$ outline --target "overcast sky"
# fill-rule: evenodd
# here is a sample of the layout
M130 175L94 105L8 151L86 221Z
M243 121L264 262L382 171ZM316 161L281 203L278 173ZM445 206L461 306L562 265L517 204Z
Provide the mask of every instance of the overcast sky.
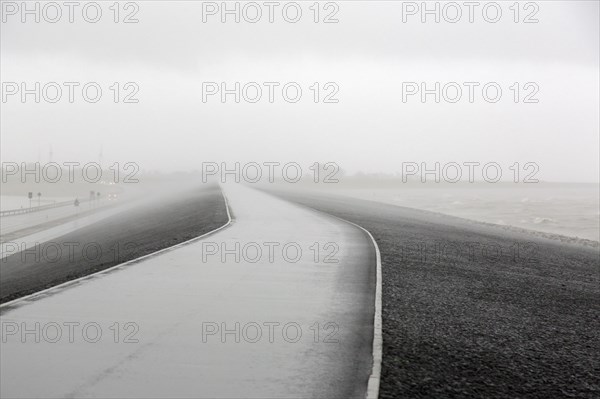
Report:
M6 15L1 27L1 82L67 82L98 82L104 93L98 104L85 103L77 89L73 105L64 98L56 104L24 102L14 95L1 104L1 155L3 161L46 161L50 145L56 161L97 161L101 147L105 161L136 162L144 169L181 170L197 169L202 161L295 161L308 165L315 161L333 161L349 172L400 172L402 162L494 161L508 166L514 162L536 162L540 167L539 178L554 181L599 181L599 10L597 1L538 1L537 24L514 23L510 2L502 2L502 19L494 24L483 21L480 8L475 10L475 23L469 23L465 14L458 23L421 23L419 13L402 23L402 2L340 1L335 24L314 23L310 2L301 2L303 13L300 23L286 23L279 8L275 10L275 23L267 23L265 14L259 23L221 23L217 14L202 23L202 2L138 2L137 24L113 23L110 2L102 2L103 16L97 24L86 23L77 9L72 25L64 18L56 23L21 23L19 15ZM298 103L286 103L275 89L275 102L222 103L217 95L202 103L202 82L226 82L231 86L236 82L298 82L304 91ZM418 95L402 102L402 82L426 82L431 86L436 82L497 82L504 91L499 103L487 103L481 96L481 88L475 90L475 103L468 103L465 91L459 103L420 103ZM139 87L138 104L113 103L109 88L113 82L135 82ZM338 103L314 103L310 86L315 82L334 82L339 86ZM539 86L538 103L513 102L512 83L534 82ZM522 9L519 18L523 18L534 9ZM334 9L321 10L320 18ZM521 87L521 97L530 92ZM121 10L120 18L130 10Z

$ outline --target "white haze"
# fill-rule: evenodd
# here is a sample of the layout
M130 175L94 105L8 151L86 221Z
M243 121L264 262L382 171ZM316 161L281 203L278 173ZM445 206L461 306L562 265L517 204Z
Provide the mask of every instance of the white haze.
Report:
M340 3L339 24L313 24L305 19L299 24L202 23L200 2L140 2L139 24L85 23L23 24L10 20L1 27L1 78L3 82L96 81L107 87L113 82L136 82L140 88L138 104L86 103L35 104L10 101L1 105L1 155L4 162L46 160L51 145L54 161L97 161L100 150L105 161L137 162L143 169L169 171L199 169L201 161L295 161L307 166L316 161L335 161L347 172L399 173L402 162L495 161L507 166L515 162L537 162L540 180L596 183L599 179L599 46L598 1L540 1L539 24L512 24L507 17L500 23L402 23L399 3L358 1ZM496 81L506 88L514 82L538 82L540 104L489 103L432 104L402 103L400 91L402 81ZM221 104L217 99L202 104L202 82L296 81L306 88L314 82L336 82L340 88L338 104L297 103Z

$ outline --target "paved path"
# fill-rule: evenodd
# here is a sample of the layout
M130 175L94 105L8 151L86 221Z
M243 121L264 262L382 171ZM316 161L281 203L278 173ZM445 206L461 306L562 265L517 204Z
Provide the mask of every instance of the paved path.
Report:
M234 217L231 225L203 238L130 264L126 264L0 308L2 328L0 383L2 397L319 397L335 398L364 397L372 364L373 325L376 271L374 247L366 233L337 219L306 209L242 186L224 187ZM224 244L229 252L218 250ZM23 336L25 328L34 331Z

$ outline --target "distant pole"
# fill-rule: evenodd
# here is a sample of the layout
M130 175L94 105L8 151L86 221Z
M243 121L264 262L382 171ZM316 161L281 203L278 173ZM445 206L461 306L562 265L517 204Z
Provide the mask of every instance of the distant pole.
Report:
M37 193L38 201L38 206L40 206L41 200L41 194L42 196L41 192L39 192Z
M32 200L33 194L32 192L28 192L29 204L29 208L31 208L32 204Z

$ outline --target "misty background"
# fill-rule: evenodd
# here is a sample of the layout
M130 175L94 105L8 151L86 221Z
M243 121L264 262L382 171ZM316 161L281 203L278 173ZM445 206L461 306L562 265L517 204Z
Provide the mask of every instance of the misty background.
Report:
M417 14L403 24L401 3L364 1L338 2L337 24L314 23L307 12L297 24L286 23L276 11L274 23L268 23L265 16L257 23L221 23L217 14L203 24L201 2L138 1L137 24L114 23L108 13L96 24L86 23L78 13L72 25L64 18L57 23L21 23L18 16L9 16L1 28L1 81L6 82L98 82L105 91L100 103L85 103L79 95L72 105L63 98L58 104L20 102L17 95L2 104L1 160L6 161L48 162L51 148L53 161L98 162L100 152L104 163L135 161L143 170L168 172L199 169L201 161L234 162L293 161L309 165L316 161L335 162L347 173L400 173L402 162L497 162L503 164L535 162L540 166L539 180L569 182L599 182L599 45L598 1L540 1L537 24L514 23L508 13L497 24L486 23L476 11L474 24L463 19L457 23L421 23ZM501 102L486 103L478 94L473 105L464 99L457 104L401 100L402 81L424 82L498 82L504 90ZM305 91L299 103L287 103L278 97L273 105L264 99L258 103L220 103L218 95L202 103L202 82L298 82ZM137 104L113 103L108 87L114 82L135 82L140 87ZM314 82L335 82L340 87L337 104L313 103L309 88ZM514 103L508 87L515 83L536 82L540 88L537 104ZM305 13L310 3L301 2Z

